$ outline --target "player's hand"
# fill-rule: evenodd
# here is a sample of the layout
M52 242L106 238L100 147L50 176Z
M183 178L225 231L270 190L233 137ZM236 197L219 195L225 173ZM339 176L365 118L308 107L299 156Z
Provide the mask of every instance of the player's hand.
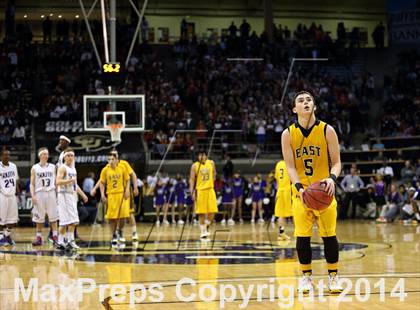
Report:
M124 194L124 199L129 199L130 195L130 192L126 190Z
M96 190L94 189L93 188L90 192L91 197L97 196L96 195Z
M38 201L35 195L32 197L32 203L33 205L37 205L38 203Z
M327 178L320 181L326 183L325 191L331 196L334 196L335 192L335 183L333 179L331 178Z
M77 183L77 179L74 177L70 179L69 180L69 184L76 184Z
M302 205L306 208L307 208L307 207L304 200L304 191L305 191L303 188L299 190L299 193Z
M192 201L196 201L196 195L195 191L192 191L191 194Z
M83 193L82 198L83 202L86 203L88 202L88 197L84 194Z
M102 203L105 205L107 204L107 198L105 196L101 196Z
M139 194L139 192L138 187L134 187L133 192L133 193L136 198Z

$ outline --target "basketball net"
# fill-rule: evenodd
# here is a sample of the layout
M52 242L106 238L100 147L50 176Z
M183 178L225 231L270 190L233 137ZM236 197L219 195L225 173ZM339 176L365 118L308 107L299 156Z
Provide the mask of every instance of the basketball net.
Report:
M119 123L115 124L110 124L105 127L109 130L111 137L111 141L114 142L121 142L121 134L125 126L123 124Z

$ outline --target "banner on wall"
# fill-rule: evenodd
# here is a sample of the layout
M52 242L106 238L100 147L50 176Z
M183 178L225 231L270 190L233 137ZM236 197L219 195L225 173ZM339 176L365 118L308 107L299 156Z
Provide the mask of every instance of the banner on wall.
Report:
M145 158L140 134L133 132L122 132L122 142L115 142L111 141L109 132L85 132L83 129L83 123L79 121L46 120L44 121L37 121L35 127L35 138L36 148L47 147L50 152L50 162L56 163L60 152L58 148L58 140L60 135L65 135L71 139L70 147L73 148L76 154L76 163L77 167L84 170L86 169L97 170L103 167L107 162L107 154L115 147L120 154L120 157L125 159L136 166L143 166Z
M389 32L389 40L391 45L404 44L417 44L420 40L420 0L409 0L405 1L395 0L389 0L387 4Z

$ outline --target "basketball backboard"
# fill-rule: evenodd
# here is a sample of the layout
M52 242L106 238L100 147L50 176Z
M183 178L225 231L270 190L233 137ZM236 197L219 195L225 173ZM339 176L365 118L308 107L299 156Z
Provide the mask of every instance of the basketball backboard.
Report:
M124 126L124 131L131 132L140 132L145 130L145 95L83 95L83 115L84 131L97 132L108 131L107 125L118 123Z

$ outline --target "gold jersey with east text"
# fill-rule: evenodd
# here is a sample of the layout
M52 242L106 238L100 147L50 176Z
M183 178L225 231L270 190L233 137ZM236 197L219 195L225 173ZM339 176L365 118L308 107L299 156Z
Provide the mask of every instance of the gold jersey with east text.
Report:
M280 160L276 165L275 170L275 177L277 184L277 191L282 190L289 189L290 191L290 179L286 169L286 165L284 160Z
M297 122L288 127L290 136L295 165L300 181L305 187L313 183L328 177L330 173L330 165L326 135L327 124L317 119L313 127L309 129L302 128Z
M200 164L199 162L195 162L194 164L196 175L196 189L199 190L214 188L214 174L213 161L207 159L204 164Z
M100 181L106 185L106 194L112 194L123 193L125 189L126 183L128 181L129 177L127 170L123 166L119 165L114 169L109 166L105 166L102 170L100 176Z

